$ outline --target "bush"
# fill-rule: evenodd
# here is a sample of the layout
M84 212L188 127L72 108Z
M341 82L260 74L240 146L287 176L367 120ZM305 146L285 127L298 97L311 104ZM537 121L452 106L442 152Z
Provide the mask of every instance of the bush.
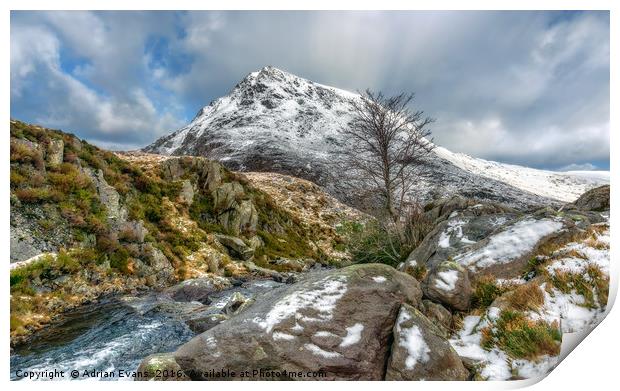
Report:
M412 204L404 211L404 215L399 223L395 223L390 220L385 221L377 220L370 221L365 224L356 223L344 223L337 227L336 232L345 237L348 249L356 263L383 263L395 267L406 259L411 252L421 243L424 238L433 228L433 222L425 215L422 207L417 204ZM420 270L420 275L424 274L426 270Z
M131 271L129 268L129 257L130 259L129 253L124 247L118 246L115 251L108 255L110 262L110 267L111 267L125 274L129 274Z
M15 193L19 200L26 203L39 203L49 201L61 201L64 197L59 193L53 190L45 188L25 188L16 190Z
M406 246L412 249L418 247L421 242L432 230L434 226L434 222L424 213L424 208L418 204L413 203L405 210L404 215L403 235Z
M60 192L67 195L85 191L91 187L92 183L89 178L88 178L79 171L75 165L68 163L62 163L55 172L48 172L48 181Z
M10 161L15 163L30 164L34 166L38 170L44 169L45 165L41 152L35 148L31 148L23 144L11 142L10 147Z
M361 231L354 230L349 237L348 244L348 249L355 263L381 263L396 267L399 263L404 261L413 249L401 240L398 233L392 228L374 221L366 224Z

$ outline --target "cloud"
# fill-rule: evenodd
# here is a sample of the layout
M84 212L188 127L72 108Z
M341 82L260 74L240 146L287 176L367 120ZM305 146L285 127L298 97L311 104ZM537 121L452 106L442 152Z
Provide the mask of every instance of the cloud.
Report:
M12 20L11 33L11 90L12 116L45 125L75 132L91 141L113 149L139 148L156 137L182 125L186 118L179 118L172 110L159 110L148 92L149 87L138 80L131 80L131 68L141 67L129 61L123 63L121 53L128 47L112 38L109 30L100 18L90 12L76 12L60 13L52 12ZM85 60L84 65L76 67L72 73L63 67L63 50L70 51L72 56ZM137 45L135 41L127 46Z
M232 89L246 74L270 64L312 80L350 90L370 88L387 92L416 91L418 106L437 119L433 129L436 142L452 150L506 162L556 169L572 164L609 165L609 12L287 12L163 12L27 12L11 13L11 83L12 115L28 120L39 119L63 126L104 144L143 145L181 125L203 106ZM34 103L24 97L35 92L37 97Z
M597 169L597 167L591 163L585 163L583 164L570 164L561 168L557 170L559 171L592 171Z

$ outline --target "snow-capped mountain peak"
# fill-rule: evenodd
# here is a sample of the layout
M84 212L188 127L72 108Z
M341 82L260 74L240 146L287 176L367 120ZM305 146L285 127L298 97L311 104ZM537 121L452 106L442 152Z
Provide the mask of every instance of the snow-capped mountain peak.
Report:
M349 100L359 98L358 94L313 82L271 66L267 66L249 74L226 95L203 107L188 125L169 135L161 138L145 148L147 152L176 155L200 155L221 161L231 169L243 171L271 171L292 175L316 182L342 198L346 198L335 190L334 181L338 181L338 175L334 175L333 159L346 144L339 130L347 126L353 116ZM588 189L609 182L605 176L573 175L540 170L479 159L438 147L429 168L432 177L419 183L416 194L419 199L427 200L433 197L454 194L503 202L519 207L526 207L554 200L565 202L572 201Z

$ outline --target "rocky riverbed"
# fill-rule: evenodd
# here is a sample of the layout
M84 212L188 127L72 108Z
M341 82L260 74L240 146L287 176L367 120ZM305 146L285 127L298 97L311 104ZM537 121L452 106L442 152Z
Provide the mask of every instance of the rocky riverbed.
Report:
M124 296L81 307L77 310L66 314L57 322L42 330L26 345L19 346L12 352L10 360L11 372L11 379L17 380L16 371L30 371L59 370L68 373L73 370L83 371L135 371L144 357L154 353L172 351L196 335L192 329L199 331L205 326L206 319L225 319L241 298L250 299L283 284L270 280L253 280L210 295L209 304L203 304L197 301L176 301L171 297L178 288L168 290L164 292L140 297Z

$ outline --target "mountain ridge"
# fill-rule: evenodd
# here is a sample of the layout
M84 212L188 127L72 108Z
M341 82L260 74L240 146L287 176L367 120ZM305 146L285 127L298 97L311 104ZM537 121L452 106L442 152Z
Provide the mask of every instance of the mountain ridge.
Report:
M359 98L358 94L313 82L273 67L269 66L249 74L232 89L229 94L219 98L202 108L188 125L151 143L142 151L170 155L196 155L218 160L231 169L241 171L267 171L291 175L313 181L344 201L352 201L338 189L337 167L333 167L332 160L346 145L338 130L346 126L352 117L349 100ZM468 197L505 203L515 207L526 208L552 202L570 202L589 189L610 182L603 176L574 175L541 170L479 159L465 154L453 152L438 146L427 170L431 174L429 179L421 180L413 193L423 202L456 194Z

